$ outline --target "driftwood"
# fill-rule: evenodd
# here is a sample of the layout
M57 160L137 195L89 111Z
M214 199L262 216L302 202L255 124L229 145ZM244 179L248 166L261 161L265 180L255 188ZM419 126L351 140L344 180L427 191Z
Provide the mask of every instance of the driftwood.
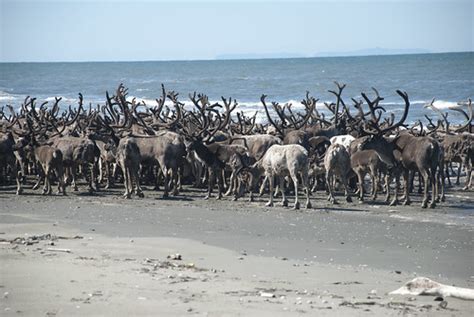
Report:
M389 294L406 295L425 295L447 297L452 297L465 300L474 300L474 289L470 289L446 285L436 282L425 277L418 277L406 283L405 285L398 289L389 293Z
M60 252L71 253L71 250L70 249L66 249L52 248L47 248L46 251L56 252Z

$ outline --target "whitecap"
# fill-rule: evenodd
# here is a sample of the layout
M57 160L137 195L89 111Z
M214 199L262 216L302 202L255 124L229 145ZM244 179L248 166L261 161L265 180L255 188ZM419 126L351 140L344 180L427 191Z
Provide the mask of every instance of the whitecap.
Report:
M13 95L3 91L0 91L0 102L3 101L13 101L19 99Z
M456 102L440 100L434 100L436 101L433 104L436 108L441 109L447 109L458 108L461 106ZM429 104L428 102L427 104Z

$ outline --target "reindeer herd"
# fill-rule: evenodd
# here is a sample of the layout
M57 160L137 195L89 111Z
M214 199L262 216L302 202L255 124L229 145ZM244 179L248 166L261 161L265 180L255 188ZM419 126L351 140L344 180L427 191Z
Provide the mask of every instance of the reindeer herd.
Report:
M78 107L60 107L61 98L56 98L52 106L47 102L38 105L36 99L27 97L18 111L8 105L0 109L0 180L2 190L9 190L9 183L16 182L16 194L22 194L23 188L36 177L33 189L39 188L44 181L42 194L51 194L53 182L58 184L58 193L65 195L68 186L77 191L77 179L81 177L86 180L90 192L110 189L121 179L125 188L124 197L144 196L142 186L153 186L154 190L163 189L163 197L181 194L184 183L200 188L207 185L206 199L210 198L217 184L217 199L231 195L234 200L246 195L253 201L255 193L264 194L268 185L269 195L267 206L273 206L275 197L280 190L283 206L288 206L288 193L295 193L294 209L300 209L299 191L302 186L306 197L305 207L311 208L310 195L317 190L326 190L329 202L336 203L336 192L343 189L345 198L349 203L355 195L361 203L366 197L366 181L371 180L370 200L376 200L378 192L385 191L385 202L395 205L401 203L410 205L410 193L415 189L414 180L418 176L419 192L423 186L422 208L435 207L436 203L445 200L446 180L451 186L451 173L457 173L457 184L462 168L466 171L465 191L472 187L474 156L474 141L471 99L467 104L467 112L461 108L451 109L461 113L465 120L464 124L452 127L447 119L448 115L435 107L433 102L426 106L433 108L440 117L437 121L427 116L425 124L419 121L410 126L405 123L411 105L407 93L397 90L405 105L402 116L396 121L393 113L388 114L380 103L383 99L375 88L373 99L363 92L360 100L352 99L352 105L346 104L341 95L346 86L335 82L336 90L329 90L336 100L332 103L325 103L326 115L316 108L317 99L307 94L301 102L303 110L293 108L292 104L267 103L265 94L261 96L261 102L268 120L266 124L256 122L256 114L250 117L237 110L237 100L222 97L222 102L211 103L206 95L193 93L188 95L193 107L185 106L174 91L166 91L162 84L161 96L153 106L128 97L128 90L121 84L112 96L107 91L105 105L83 106L83 96L79 94ZM403 197L398 196L403 188Z

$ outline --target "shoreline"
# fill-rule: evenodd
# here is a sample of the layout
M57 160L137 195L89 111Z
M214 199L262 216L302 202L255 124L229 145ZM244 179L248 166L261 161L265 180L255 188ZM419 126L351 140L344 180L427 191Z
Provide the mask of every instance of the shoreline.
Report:
M474 197L472 192L453 192L455 196L433 210L421 210L415 194L413 205L392 207L381 205L351 204L329 205L320 192L312 197L314 209L297 212L283 207L268 208L263 206L266 197L259 197L257 202L202 200L202 191L187 188L183 195L167 200L160 199L162 193L146 190L144 199L125 200L117 196L121 188L93 195L70 193L68 197L34 195L16 196L9 192L0 192L0 239L46 234L84 237L70 240L43 241L30 246L1 243L0 256L2 263L0 286L8 295L1 300L1 310L10 315L44 313L50 315L181 315L237 316L242 314L265 316L305 314L352 316L356 314L395 315L405 312L414 315L446 315L467 316L472 314L472 302L447 298L448 306L443 310L431 296L407 297L387 294L417 276L425 276L444 284L474 288L473 263L474 218L470 208ZM183 257L181 261L166 259L167 255L178 253ZM72 253L47 251L48 248L70 249Z

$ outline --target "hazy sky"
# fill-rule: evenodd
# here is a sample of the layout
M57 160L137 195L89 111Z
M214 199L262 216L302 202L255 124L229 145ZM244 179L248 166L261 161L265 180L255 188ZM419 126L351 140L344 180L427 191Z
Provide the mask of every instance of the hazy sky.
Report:
M433 52L473 51L473 40L474 0L357 1L353 0L339 1L185 1L86 1L0 0L1 39L0 46L0 61L90 61L212 59L221 54L260 54L293 53L310 56L323 51L349 51L378 47L394 49L426 49Z

